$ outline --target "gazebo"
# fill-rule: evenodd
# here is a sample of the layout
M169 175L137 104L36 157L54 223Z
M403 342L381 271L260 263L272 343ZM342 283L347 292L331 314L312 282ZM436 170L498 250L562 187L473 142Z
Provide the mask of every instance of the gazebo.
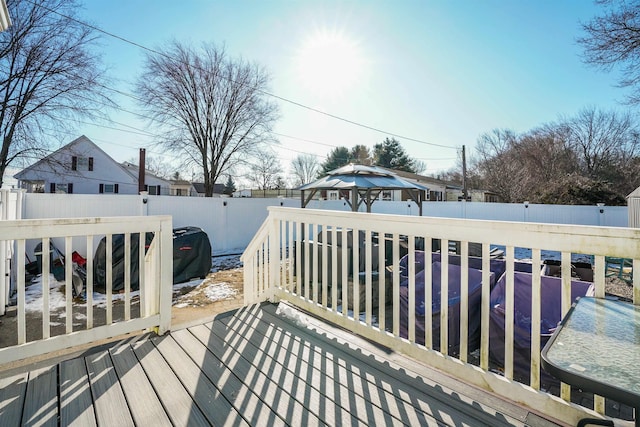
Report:
M419 206L419 215L422 215L423 192L430 191L427 187L404 179L389 170L373 166L368 166L356 164L350 164L331 171L324 177L298 188L301 192L301 207L305 208L317 193L324 190L338 190L340 195L349 205L354 212L358 211L360 206L365 203L367 212L371 212L371 207L374 202L384 190L405 190L409 196Z

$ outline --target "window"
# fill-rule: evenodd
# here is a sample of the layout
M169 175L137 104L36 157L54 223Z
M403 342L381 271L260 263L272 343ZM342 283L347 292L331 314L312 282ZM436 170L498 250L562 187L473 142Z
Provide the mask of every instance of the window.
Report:
M50 193L70 194L73 193L73 184L71 183L50 183Z
M183 194L183 189L178 188L177 190L176 188L176 196L182 196Z
M428 200L433 201L443 201L443 192L439 191L430 191Z
M93 157L84 157L72 156L72 170L76 171L93 171Z
M149 185L145 185L145 191L147 191L149 195L160 195L161 193L161 186L159 185L155 186Z
M337 191L329 191L328 194L328 199L331 200L339 200L339 192Z
M103 194L104 193L111 194L115 194L119 193L119 184L99 184L99 193Z
M393 200L393 196L392 191L388 190L383 190L381 196L381 200L385 201L389 201Z

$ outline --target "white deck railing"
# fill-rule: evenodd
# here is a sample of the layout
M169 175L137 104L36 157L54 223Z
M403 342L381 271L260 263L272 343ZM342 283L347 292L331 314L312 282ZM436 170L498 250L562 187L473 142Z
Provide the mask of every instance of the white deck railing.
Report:
M128 333L155 328L161 334L169 330L171 317L172 269L172 222L169 216L152 217L125 217L36 220L14 220L0 221L0 244L8 242L14 249L12 274L17 292L15 342L3 343L0 349L0 364L21 359ZM42 244L41 254L49 254L54 238L64 257L64 314L55 314L65 319L64 333L52 333L51 310L50 274L41 274L40 285L25 283L25 271L27 242L33 244L33 239ZM117 295L123 305L121 314L114 318L114 297L112 289L114 259L112 235L124 234L124 284L123 295ZM94 253L96 242L106 236L105 263L106 282L104 289L106 303L97 312L94 306ZM86 259L86 299L73 299L74 276L72 259L75 249ZM130 268L131 264L131 241L137 238L140 248L145 248L145 235L153 232L153 239L146 252L142 250L138 251L139 279L139 297L132 297ZM42 313L27 313L26 305L27 286L42 286L41 302ZM74 317L78 312L77 304L87 306L82 327L74 326ZM41 271L50 272L50 256L42 255L41 260ZM104 318L94 319L94 312L104 313ZM41 325L29 324L34 316ZM8 328L9 322L5 321L2 327Z
M530 379L514 380L514 273L516 269L515 248L531 248L531 265L542 266L542 250L558 251L562 260L560 286L562 316L571 308L571 254L588 254L593 261L595 297L605 297L606 257L633 259L634 271L640 271L640 230L633 229L431 218L271 207L269 216L243 255L245 304L268 300L285 300L361 335L409 355L479 387L522 403L559 420L575 425L587 413L593 417L604 413L604 399L596 395L593 409L570 403L570 387L562 383L559 397L541 391L540 335L534 333L531 338ZM503 375L493 372L490 360L490 305L492 286L497 279L491 272L490 251L493 245L503 245L505 250L504 353ZM469 291L469 242L480 243L474 249L481 248L481 258L474 261L482 271L480 298L479 349L470 354L469 337L471 307ZM424 318L416 315L416 264L419 247L427 248L424 279L425 303ZM531 276L532 305L530 310L532 330L541 330L541 274L534 267ZM459 309L449 306L448 275L450 263L460 263L461 286ZM440 306L432 307L432 265L428 255L440 262L441 284L433 288L441 291ZM431 254L435 247L447 248L454 242L460 242L460 255L457 259ZM408 275L401 292L400 261L402 252L408 255ZM633 292L635 303L640 303L640 275L633 276ZM459 330L449 330L451 313L459 313ZM417 317L423 323L424 333L417 333ZM459 339L459 345L451 346L449 339Z

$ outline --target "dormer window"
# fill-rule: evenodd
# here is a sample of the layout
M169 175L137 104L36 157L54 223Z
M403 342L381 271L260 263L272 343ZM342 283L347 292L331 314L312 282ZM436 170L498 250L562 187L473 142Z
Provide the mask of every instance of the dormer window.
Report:
M75 171L93 171L93 157L88 157L72 156L72 162L71 169Z

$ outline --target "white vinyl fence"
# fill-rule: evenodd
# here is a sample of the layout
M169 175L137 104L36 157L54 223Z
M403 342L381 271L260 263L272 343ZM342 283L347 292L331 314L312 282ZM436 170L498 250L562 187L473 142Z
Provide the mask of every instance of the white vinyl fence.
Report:
M432 217L527 222L622 227L628 227L628 208L624 206L575 206L563 205L499 203L465 202L423 202L423 216ZM372 206L372 213L408 215L418 216L419 212L418 206L414 202L406 201L388 201L384 202L375 202ZM312 209L325 209L343 211L351 210L346 202L322 200L309 203L308 207Z
M165 215L172 215L174 227L193 226L202 228L207 234L211 242L213 254L238 253L245 249L267 216L267 206L300 207L300 201L295 199L233 198L211 198L164 196L124 195L38 194L29 193L24 195L23 219ZM424 202L423 207L423 216L452 218L591 225L627 227L627 207L538 205L461 202ZM412 202L394 202L380 201L373 204L373 213L408 215L418 215L418 206ZM312 201L308 207L315 209L349 211L349 206L343 201ZM30 255L34 249L27 244L27 251ZM78 251L84 256L83 247Z

